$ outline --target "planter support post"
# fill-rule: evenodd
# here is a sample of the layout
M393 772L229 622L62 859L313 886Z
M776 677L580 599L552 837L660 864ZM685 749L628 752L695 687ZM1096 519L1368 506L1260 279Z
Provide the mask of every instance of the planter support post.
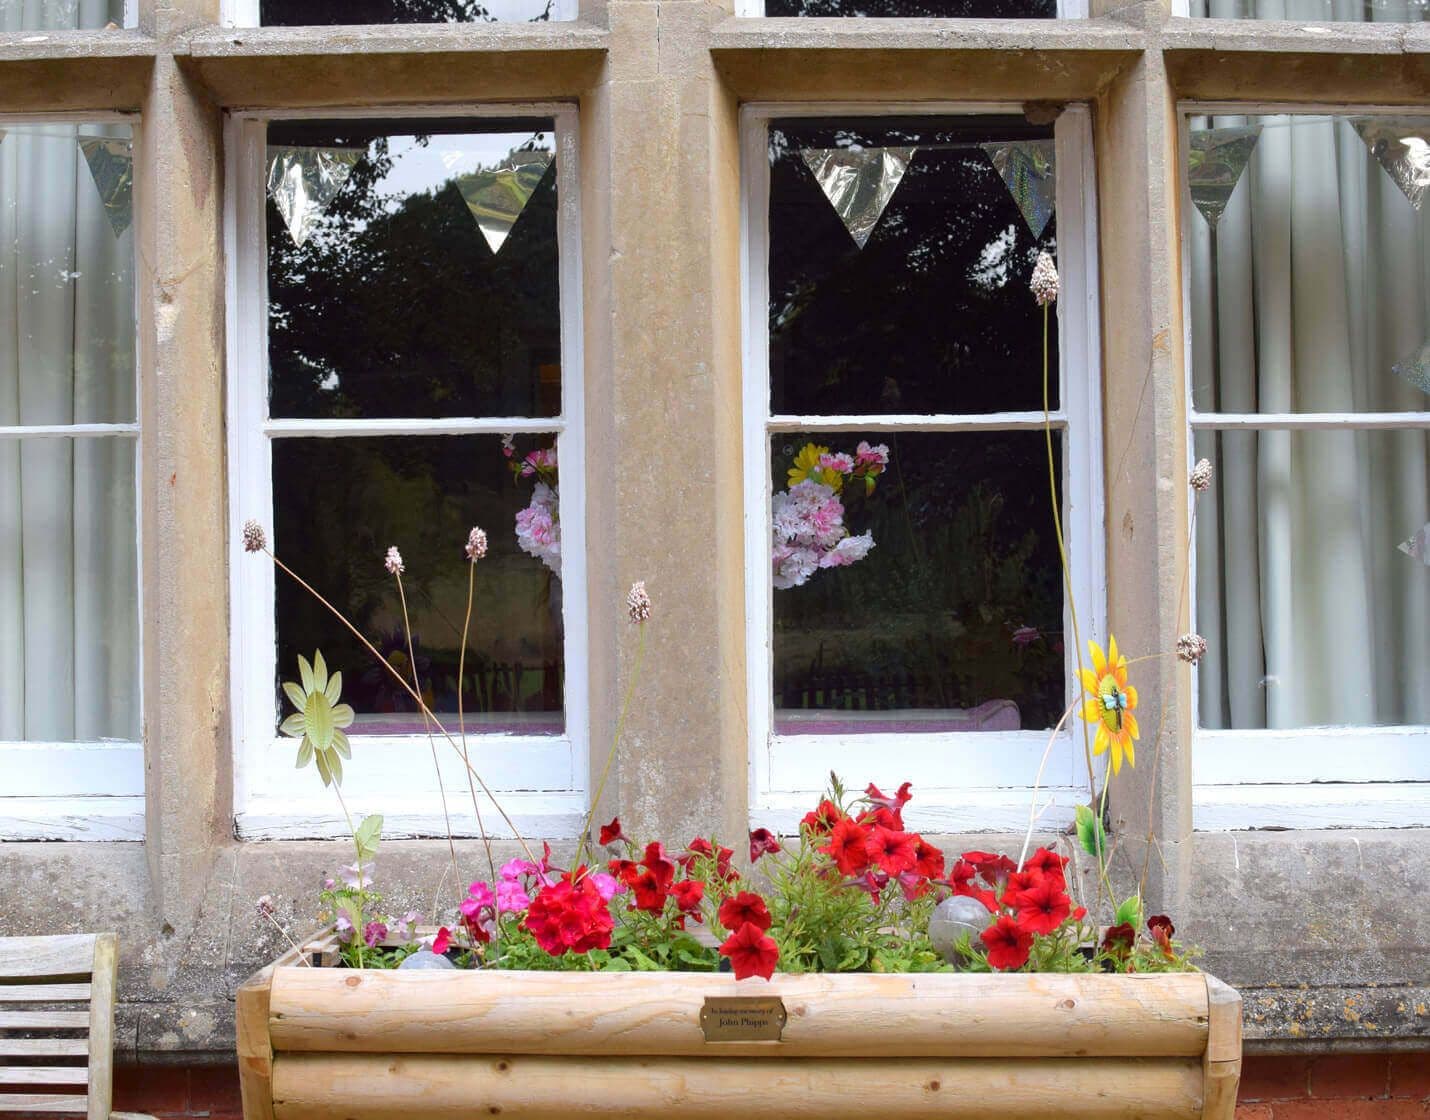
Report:
M1209 974L1206 978L1208 993L1208 1039L1204 1062L1204 1120L1233 1120L1241 1069L1242 1039L1242 1001L1238 991Z

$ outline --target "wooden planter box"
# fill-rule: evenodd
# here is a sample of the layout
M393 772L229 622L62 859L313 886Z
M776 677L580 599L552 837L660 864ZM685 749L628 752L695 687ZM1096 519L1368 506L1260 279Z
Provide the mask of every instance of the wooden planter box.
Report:
M882 1118L1226 1118L1233 1116L1241 1059L1241 1000L1234 990L1205 974L1122 975L824 974L736 982L729 974L391 971L309 967L291 953L249 980L237 993L238 1046L245 1120L412 1120L490 1116L542 1120L576 1117L667 1117L682 1120L824 1119L856 1115Z

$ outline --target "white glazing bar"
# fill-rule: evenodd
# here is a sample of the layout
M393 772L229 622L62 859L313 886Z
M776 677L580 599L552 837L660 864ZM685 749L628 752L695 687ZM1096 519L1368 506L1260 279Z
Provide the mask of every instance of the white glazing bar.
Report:
M1194 413L1189 421L1193 430L1314 430L1337 429L1372 430L1430 428L1430 412L1316 413L1272 413L1250 414Z
M0 426L0 439L107 437L138 438L140 431L139 424L85 424L81 425L36 425Z
M1042 430L1048 418L1054 428L1067 428L1067 413L1058 410L1047 417L1040 411L979 414L896 414L853 416L845 415L804 416L782 415L771 416L768 425L770 431L893 431L904 430L956 432L961 431L1015 431Z
M560 418L546 419L494 417L486 418L314 419L267 420L263 425L263 432L271 437L416 436L465 435L478 434L530 434L563 433L568 425Z

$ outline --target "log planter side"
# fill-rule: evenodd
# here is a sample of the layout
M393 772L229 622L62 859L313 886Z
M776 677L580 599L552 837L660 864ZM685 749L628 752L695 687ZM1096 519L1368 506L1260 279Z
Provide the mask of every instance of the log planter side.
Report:
M1204 974L1117 975L825 974L736 982L730 975L686 973L419 972L309 967L291 953L249 980L237 994L238 1044L245 1120L404 1120L482 1116L553 1120L579 1116L732 1120L761 1115L816 1120L857 1112L891 1118L1045 1117L1084 1120L1147 1118L1232 1120L1240 1071L1242 1002L1233 989ZM707 1041L701 1014L731 998L761 1001L756 1033L770 1028L771 1006L782 1021L778 1040Z

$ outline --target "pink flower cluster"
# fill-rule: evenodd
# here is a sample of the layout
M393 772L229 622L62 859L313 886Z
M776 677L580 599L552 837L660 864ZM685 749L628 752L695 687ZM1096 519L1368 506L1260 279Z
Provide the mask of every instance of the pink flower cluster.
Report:
M516 537L522 550L546 564L558 577L561 572L561 536L558 507L559 501L557 491L543 481L535 485L530 505L516 514Z
M852 537L844 523L844 505L833 488L823 483L807 479L773 497L773 584L776 589L787 589L803 585L820 569L847 566L863 559L875 545L869 532Z

